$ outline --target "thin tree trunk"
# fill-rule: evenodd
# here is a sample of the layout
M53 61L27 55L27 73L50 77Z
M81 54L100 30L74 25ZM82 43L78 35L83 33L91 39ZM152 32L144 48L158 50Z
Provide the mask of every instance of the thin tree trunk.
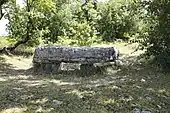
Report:
M9 1L7 0L0 0L0 21L4 15L4 13L2 11L2 6L7 2Z
M2 10L2 6L0 6L0 20L1 20L4 14L3 14Z
M30 36L31 28L33 28L33 25L31 20L30 15L28 15L28 19L27 28L26 38L25 38L22 40L15 43L14 46L9 47L5 47L1 49L0 48L0 53L10 54L8 53L14 51L17 47L23 44L25 44L31 39ZM30 11L31 3L30 5L29 0L26 1L27 9L28 14Z

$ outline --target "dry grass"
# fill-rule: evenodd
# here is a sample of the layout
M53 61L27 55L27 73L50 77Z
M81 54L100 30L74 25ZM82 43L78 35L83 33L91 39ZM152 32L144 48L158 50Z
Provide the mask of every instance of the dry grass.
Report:
M1 55L1 58L5 59L5 63L8 64L9 64L13 67L15 68L13 69L25 69L26 70L32 67L32 57L27 58L22 56L13 56Z
M90 76L79 76L79 74L69 73L62 73L55 75L34 75L30 69L32 58L27 58L20 56L15 56L11 57L3 55L0 56L0 113L66 113L131 113L134 108L144 109L145 110L152 111L152 113L166 113L170 112L170 75L162 72L154 68L150 65L144 64L140 64L136 58L141 52L132 53L134 49L134 45L117 44L116 46L120 48L120 52L123 54L121 57L123 61L127 61L124 66L118 67L107 67L110 73L100 74L94 74Z

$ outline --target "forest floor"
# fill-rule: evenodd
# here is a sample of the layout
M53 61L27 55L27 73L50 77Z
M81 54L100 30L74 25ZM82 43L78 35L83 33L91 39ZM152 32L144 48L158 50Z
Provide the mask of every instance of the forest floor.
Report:
M124 43L115 45L120 49L121 59L124 65L117 67L112 66L107 68L107 72L99 74L95 74L83 76L69 72L65 72L54 75L37 75L33 74L31 69L32 65L32 56L28 57L20 56L12 56L0 55L0 113L130 113L138 111L145 113L170 113L170 74L165 73L151 65L149 65L146 63L141 63L137 57L142 53L141 51L133 52L136 45L125 45Z

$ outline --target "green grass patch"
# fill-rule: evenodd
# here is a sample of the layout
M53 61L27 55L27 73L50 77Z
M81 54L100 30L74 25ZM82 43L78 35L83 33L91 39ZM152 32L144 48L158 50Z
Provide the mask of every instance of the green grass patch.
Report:
M32 57L26 58L22 56L12 56L0 55L0 113L33 113L37 112L46 113L131 113L134 108L150 111L153 113L166 113L170 112L170 74L163 72L149 64L145 63L141 64L136 58L141 52L139 51L135 53L131 54L134 46L130 45L125 46L125 43L119 43L115 45L120 49L121 54L121 58L124 64L119 67L108 68L109 72L105 72L104 74L96 74L81 76L79 74L64 72L57 74L49 75L45 74L41 75L35 75L30 68L31 68ZM107 45L100 45L103 46L109 46Z
M150 66L146 65L135 64L126 66L126 65L120 67L115 71L111 74L100 75L96 74L89 76L80 76L72 74L66 73L62 73L54 75L34 75L29 69L21 68L24 64L22 64L23 62L27 63L31 61L24 60L20 57L12 57L9 63L9 58L5 56L0 56L0 112L3 113L33 113L37 112L48 113L109 113L131 113L134 108L137 108L150 111L154 113L164 113L170 111L169 105L170 107L170 75L155 69ZM15 67L18 66L18 68Z

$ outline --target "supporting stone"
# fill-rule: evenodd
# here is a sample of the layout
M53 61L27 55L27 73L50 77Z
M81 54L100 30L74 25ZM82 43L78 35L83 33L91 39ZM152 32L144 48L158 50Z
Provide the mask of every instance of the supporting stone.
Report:
M52 73L53 69L52 71L52 64L51 63L47 63L46 65L45 63L45 70L44 68L45 73L49 73L48 74Z
M41 64L39 63L33 63L33 71L34 73L38 73L42 70L40 70Z
M53 63L52 66L52 73L56 73L59 72L60 67L60 63Z
M80 67L81 74L84 75L82 74L88 75L96 73L99 71L98 68L99 67L96 67L92 64L81 64Z
M44 73L45 71L46 63L41 63L40 66L40 74L41 72Z

